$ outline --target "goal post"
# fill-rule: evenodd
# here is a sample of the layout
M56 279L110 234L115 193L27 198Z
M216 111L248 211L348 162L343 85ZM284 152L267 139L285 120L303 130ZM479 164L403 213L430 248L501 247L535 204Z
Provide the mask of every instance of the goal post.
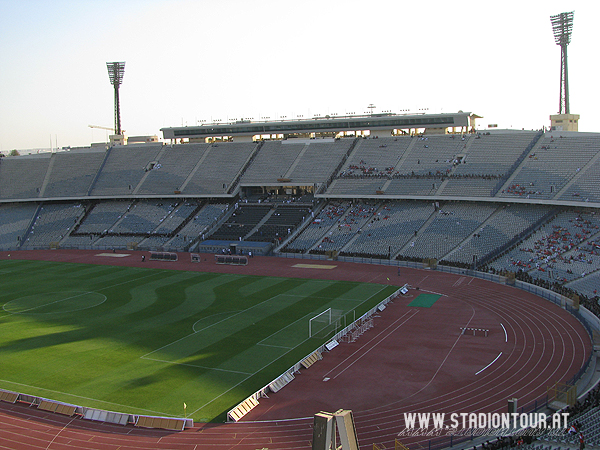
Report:
M318 333L324 326L324 324L329 324L331 320L331 308L329 308L324 311L309 319L309 337L313 337L313 333Z
M327 308L326 310L309 319L309 337L326 338L330 334L335 334L342 326L342 322L346 320L343 311L330 308Z

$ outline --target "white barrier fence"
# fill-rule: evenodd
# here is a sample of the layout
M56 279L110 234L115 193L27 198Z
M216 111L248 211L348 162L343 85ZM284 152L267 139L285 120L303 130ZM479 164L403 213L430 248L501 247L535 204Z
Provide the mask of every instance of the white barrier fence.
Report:
M24 403L41 410L63 415L70 417L76 416L82 419L108 423L124 425L131 424L142 427L151 428L158 428L176 430L180 430L193 427L193 419L185 418L161 417L130 414L85 407L34 396L26 394L10 391L0 389L0 401L11 403Z
M320 346L309 354L298 361L298 362L268 384L260 389L233 408L227 414L227 421L238 421L253 408L258 405L259 399L266 397L269 392L276 392L292 381L303 366L303 362L310 358L313 354L317 353L321 354L326 351L336 346L339 341L346 335L356 330L361 330L366 331L365 328L369 323L372 327L372 316L378 312L401 293L402 288L399 289L382 301L376 306L372 308L350 324L337 333L326 343Z

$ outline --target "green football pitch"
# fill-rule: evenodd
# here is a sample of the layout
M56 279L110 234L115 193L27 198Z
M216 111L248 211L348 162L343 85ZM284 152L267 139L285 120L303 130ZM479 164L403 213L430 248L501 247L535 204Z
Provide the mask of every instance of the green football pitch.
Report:
M0 388L79 405L133 414L182 417L186 415L200 422L225 420L227 411L285 371L324 342L327 337L309 338L309 319L329 308L344 311L347 324L393 293L398 287L366 283L238 275L49 262L9 260L0 262L1 289L0 294Z

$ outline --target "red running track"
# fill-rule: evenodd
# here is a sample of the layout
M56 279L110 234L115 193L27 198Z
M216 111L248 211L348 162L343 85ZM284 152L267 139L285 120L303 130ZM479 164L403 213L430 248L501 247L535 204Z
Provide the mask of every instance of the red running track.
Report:
M309 449L312 435L312 415L320 410L333 411L342 408L353 410L361 448L372 448L373 443L390 445L404 427L404 413L429 412L460 413L487 412L505 412L508 398L516 397L521 407L545 394L547 386L570 379L586 361L591 352L591 342L583 326L567 312L545 300L517 289L469 277L422 270L401 269L401 276L397 276L396 268L373 265L255 257L247 267L217 266L210 259L197 265L190 263L188 255L180 255L180 262L141 262L141 251L124 258L104 258L95 256L99 251L58 251L12 252L10 258L63 261L279 276L363 281L401 285L408 283L420 290L411 290L408 297L397 299L375 318L375 326L353 343L342 344L309 369L303 371L286 388L264 400L241 422L233 424L197 424L194 428L178 433L97 423L48 413L24 406L0 402L0 449L89 449L108 450L149 449ZM419 293L436 293L443 296L430 308L407 306ZM490 329L489 337L461 335L460 327ZM299 263L334 265L332 270L293 267ZM404 443L427 440L423 437L401 438ZM0 258L7 258L7 252L0 253Z

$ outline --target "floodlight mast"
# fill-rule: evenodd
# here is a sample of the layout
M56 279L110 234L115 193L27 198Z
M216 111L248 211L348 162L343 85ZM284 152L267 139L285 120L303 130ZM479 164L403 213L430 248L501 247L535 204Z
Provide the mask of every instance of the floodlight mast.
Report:
M117 135L121 135L122 131L121 128L120 111L119 92L119 88L122 82L124 73L125 62L106 62L107 66L109 77L111 83L114 87L114 107L115 123L114 130Z
M556 44L561 47L561 70L559 114L570 114L568 84L567 46L570 44L573 25L573 21L574 11L559 14L550 17Z

